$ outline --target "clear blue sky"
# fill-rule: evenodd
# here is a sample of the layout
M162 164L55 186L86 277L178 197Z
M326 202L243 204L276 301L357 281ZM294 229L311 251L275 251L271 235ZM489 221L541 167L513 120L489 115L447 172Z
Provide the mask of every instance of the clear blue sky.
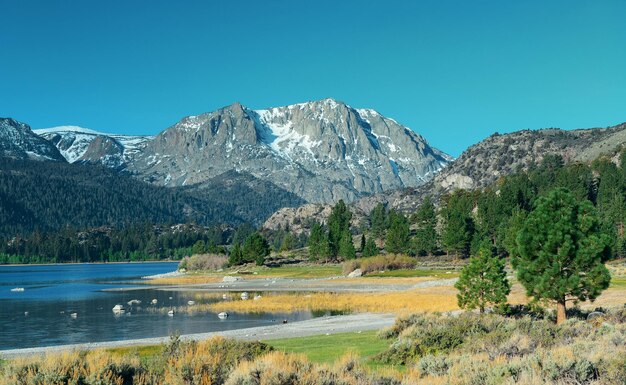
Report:
M430 143L454 156L494 132L508 132L525 128L559 127L564 128L607 126L626 121L626 1L521 1L505 0L483 1L324 1L60 1L0 0L0 116L11 116L36 128L72 124L112 133L156 134L185 116L214 110L237 101L254 109L332 97L356 107L371 107L421 133Z

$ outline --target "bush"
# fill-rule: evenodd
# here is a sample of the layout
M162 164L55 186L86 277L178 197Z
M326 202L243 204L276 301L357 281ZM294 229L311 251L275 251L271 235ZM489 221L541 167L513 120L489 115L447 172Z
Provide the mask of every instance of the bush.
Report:
M439 355L427 355L420 359L417 364L417 367L420 372L420 376L423 377L428 375L431 376L442 376L446 374L449 368L450 364L448 360L445 356Z
M410 269L415 268L417 262L415 258L399 254L388 254L386 255L380 255L368 258L364 258L345 262L342 269L345 275L356 269L360 268L364 274L389 270Z
M189 257L185 257L179 264L178 269L186 269L190 271L197 270L217 270L224 267L227 264L228 260L227 256L218 254L196 254Z

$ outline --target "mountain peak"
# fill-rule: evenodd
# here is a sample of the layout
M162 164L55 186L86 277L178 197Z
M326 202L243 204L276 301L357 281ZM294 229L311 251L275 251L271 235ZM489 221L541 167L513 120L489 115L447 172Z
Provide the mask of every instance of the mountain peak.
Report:
M185 118L162 133L141 152L132 164L132 171L156 183L172 186L204 183L220 174L231 171L246 172L258 178L269 180L311 202L335 202L341 199L350 201L364 195L391 189L421 185L449 162L450 158L439 150L433 148L419 135L391 119L384 117L373 110L358 110L332 98L258 110L249 109L237 102L213 112Z
M32 131L29 125L18 121L12 118L0 118L0 156L2 156L19 159L27 159L44 160L65 161L55 146L37 135Z

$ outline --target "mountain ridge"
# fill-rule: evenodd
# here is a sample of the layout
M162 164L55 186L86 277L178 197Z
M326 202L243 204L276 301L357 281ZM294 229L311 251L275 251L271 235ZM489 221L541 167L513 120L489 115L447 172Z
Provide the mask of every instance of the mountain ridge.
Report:
M212 112L186 117L157 135L129 164L129 171L155 184L168 185L200 184L218 174L231 170L246 172L258 178L267 179L310 202L335 202L341 199L352 201L369 194L407 186L417 186L426 182L452 159L446 154L429 146L425 139L411 130L371 110L354 108L333 99L321 100L253 111L237 102Z

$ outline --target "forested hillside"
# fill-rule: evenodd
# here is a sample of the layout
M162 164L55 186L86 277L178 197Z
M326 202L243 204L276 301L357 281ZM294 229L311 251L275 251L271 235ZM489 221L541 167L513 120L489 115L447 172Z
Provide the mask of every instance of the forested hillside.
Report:
M593 203L600 219L601 230L611 237L612 248L614 257L626 257L626 236L624 231L626 220L626 163L616 161L617 157L600 157L590 164L580 163L565 164L559 155L545 156L542 163L526 171L501 178L484 189L471 191L459 189L442 196L437 209L428 199L415 210L409 214L387 209L381 204L370 212L370 228L366 232L368 237L376 238L388 248L389 239L398 239L397 231L403 234L401 246L394 245L395 251L417 255L444 253L464 257L475 254L481 243L487 240L500 255L508 255L515 252L515 242L519 230L538 198L557 188L565 188L573 193L578 201L588 200ZM622 152L621 158L626 157L626 152Z
M240 176L236 178L227 176L196 188L164 188L139 181L131 176L98 166L69 164L58 162L42 162L4 158L0 162L0 235L12 235L32 232L36 229L42 232L56 231L65 227L84 228L103 226L120 226L132 223L148 222L158 224L188 223L193 222L206 225L223 223L238 224L246 222L259 223L280 207L303 204L302 200L268 182L253 182L255 178Z
M56 232L43 233L36 231L25 237L0 237L0 264L11 263L51 263L74 262L104 262L179 259L186 255L223 251L220 247L232 235L234 230L228 227L212 226L208 227L196 225L175 225L171 226L143 223L141 224L130 224L119 228L109 227L102 227L80 230L68 227Z

